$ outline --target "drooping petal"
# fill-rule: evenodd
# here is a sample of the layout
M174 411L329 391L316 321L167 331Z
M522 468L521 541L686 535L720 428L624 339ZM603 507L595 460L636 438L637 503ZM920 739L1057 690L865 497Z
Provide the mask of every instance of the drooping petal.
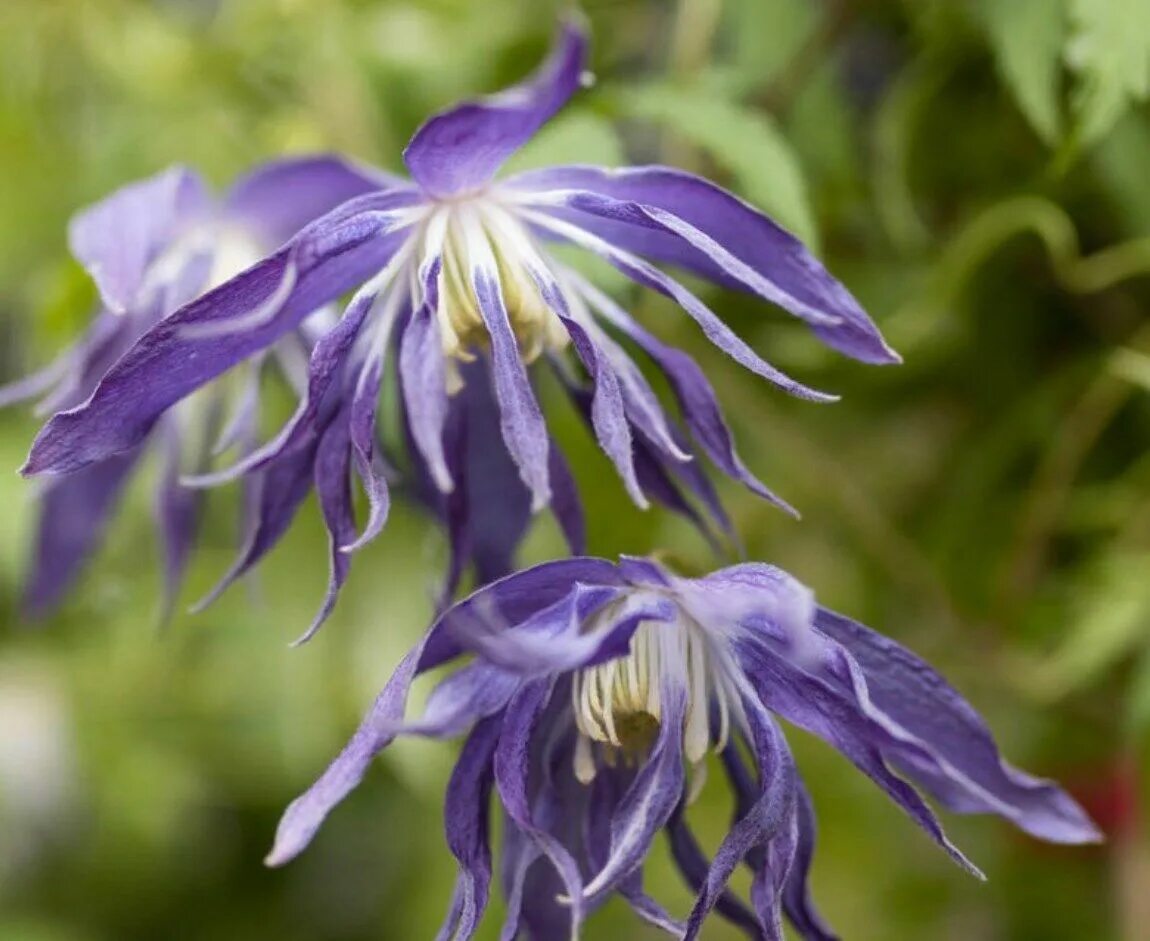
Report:
M531 259L529 268L543 301L561 320L583 365L591 379L593 391L590 414L597 440L618 471L631 498L641 509L650 506L638 483L634 463L632 436L620 381L605 349L594 340L587 329L574 316L567 303L562 289L547 267L536 256Z
M884 755L866 721L843 695L804 671L786 657L769 651L756 641L740 639L734 642L745 672L766 708L792 723L822 738L833 746L880 787L958 864L979 878L983 875L947 838L935 814L911 786L891 772Z
M709 869L689 918L685 941L696 938L705 919L720 899L734 870L755 847L766 851L793 816L796 796L794 764L788 747L774 721L765 711L761 703L752 694L746 697L744 708L751 734L750 739L759 769L758 789L724 838ZM761 923L768 931L781 937L780 915L782 900L781 887L786 875L785 871L769 875L779 877L770 895L769 904L758 906Z
M420 664L430 633L405 655L348 744L308 790L293 801L285 811L278 826L274 844L265 861L268 866L278 866L287 863L305 849L330 811L359 784L375 756L394 740L396 724L402 719L412 681L421 670Z
M228 587L254 567L281 539L312 488L315 455L318 442L314 440L309 446L282 457L263 471L258 483L258 496L254 503L242 546L234 563L213 589L192 608L194 612L201 611L218 599Z
M259 233L267 247L277 247L306 225L351 199L374 191L410 189L410 184L398 177L336 155L316 154L269 161L241 177L231 188L223 201L222 213L227 220Z
M764 360L723 321L695 295L683 285L644 260L595 235L565 221L530 211L525 214L532 223L545 232L595 253L634 281L675 301L700 327L709 341L745 368L773 383L794 396L812 401L827 402L837 400L836 396L820 392L798 382Z
M390 228L400 223L385 209L404 198L360 197L308 227L290 244L242 274L165 318L141 337L115 365L83 405L54 417L38 434L23 474L65 474L106 456L133 448L149 432L160 414L177 401L246 358L270 346L312 312L378 273L404 244L407 232ZM250 318L252 325L244 329L231 327Z
M503 438L525 484L532 494L532 511L538 511L550 502L549 463L550 441L543 416L519 350L502 290L499 270L485 237L477 233L468 239L472 249L471 281L491 346L491 371L499 407Z
M642 864L656 835L664 826L682 797L684 784L682 727L686 705L684 680L682 676L664 684L661 694L662 712L658 737L647 759L619 804L611 822L610 856L584 889L588 901L611 891Z
M552 680L536 680L525 685L510 702L504 715L501 733L495 756L495 777L499 797L508 814L522 831L549 860L562 881L571 906L570 914L572 935L576 937L583 917L583 882L578 865L563 843L538 824L532 812L529 791L531 772L531 738L552 696Z
M399 366L404 404L413 440L436 487L442 492L450 492L454 484L444 455L443 436L449 406L446 385L444 360L436 311L438 304L437 290L431 293L413 314L402 335L399 346ZM434 271L426 283L433 286L438 276L439 263L432 264Z
M565 209L551 210L628 251L673 264L725 285L752 291L808 320L814 332L828 345L862 362L889 363L900 361L855 298L817 261L797 239L766 216L713 183L680 170L656 166L611 170L593 167L570 166L531 171L507 181L506 186L544 196L557 190L589 192Z
M349 411L349 435L357 473L368 499L368 518L362 531L354 541L341 547L341 551L348 553L357 551L379 535L387 521L390 507L390 492L384 461L377 446L377 426L376 419L383 376L383 357L375 357L362 366L355 387Z
M891 735L919 747L890 751L901 767L953 811L1001 814L1027 832L1043 840L1064 843L1095 842L1102 836L1079 805L1054 783L1030 776L1004 761L982 717L934 669L901 645L840 614L820 608L815 619L819 630L842 645L861 668L865 679L865 696L859 695L859 709L887 728Z
M55 609L81 572L85 563L98 546L128 478L138 463L139 451L123 454L91 466L68 478L48 482L39 496L36 542L23 595L23 609L27 616L34 619L45 617Z
M493 782L493 757L500 730L499 718L493 717L480 722L468 735L447 786L444 815L448 846L459 863L457 892L461 889L462 904L440 933L442 937L463 941L471 939L487 906L492 872L492 864L489 837L489 799Z
M666 828L673 858L688 886L697 894L704 888L710 867L710 863L689 827L684 816L685 808L681 802L669 820ZM715 909L719 914L738 927L753 941L761 941L764 931L759 919L729 889L724 889L716 898Z
M271 441L247 455L230 467L223 470L188 479L187 483L199 486L214 486L267 466L276 459L287 456L313 443L320 432L318 423L327 421L332 407L331 400L341 392L340 384L344 379L348 358L376 301L376 292L363 287L353 298L339 323L320 338L313 348L309 359L307 390L294 415Z
M162 430L161 477L155 499L155 515L163 553L164 593L162 617L165 622L171 613L182 582L197 534L202 506L202 494L180 485L181 462L183 457L180 431L173 419Z
M136 300L150 266L178 232L210 211L210 197L202 179L191 170L176 166L140 181L127 185L75 216L69 226L69 243L72 253L93 278L104 304L114 313L123 314Z
M459 104L432 117L418 129L404 152L404 161L413 179L431 195L445 197L476 189L488 182L507 158L522 146L556 113L578 88L585 66L587 38L583 25L569 17L563 24L556 47L538 70L524 82L486 98Z
M809 793L800 778L797 783L797 843L794 862L786 881L783 893L783 903L786 916L804 941L839 941L838 937L826 924L816 909L810 896L808 881L814 853L817 829L815 814Z
M329 581L322 604L308 628L296 641L296 646L311 639L331 614L350 571L351 557L342 548L355 540L357 532L351 489L351 462L348 420L345 410L336 416L320 437L314 463L314 484L322 516L328 533L329 565Z
M712 462L725 473L744 484L750 490L796 516L797 512L757 479L745 466L735 449L733 439L712 386L697 363L687 353L663 343L645 329L625 310L588 282L580 281L579 289L595 311L643 349L667 376L691 434Z

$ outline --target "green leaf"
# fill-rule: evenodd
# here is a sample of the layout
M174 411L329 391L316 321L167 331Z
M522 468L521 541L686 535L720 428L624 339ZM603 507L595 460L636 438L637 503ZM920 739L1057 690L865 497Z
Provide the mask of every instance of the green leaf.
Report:
M1150 727L1150 645L1148 645L1141 656L1135 669L1130 691L1128 705L1128 715L1132 730L1137 734Z
M1120 348L1112 356L1110 362L1110 368L1113 373L1150 392L1150 356L1135 350L1127 348Z
M1072 624L1062 645L1043 666L1036 677L1036 685L1048 695L1057 696L1087 684L1142 644L1150 631L1150 580L1147 576L1145 556L1137 555L1109 557L1095 573L1093 585L1083 590L1077 621Z
M810 246L816 248L817 234L802 168L792 147L773 122L764 114L708 91L667 85L651 85L628 89L620 94L618 102L625 115L658 123L705 151L716 163L734 177L736 190L750 202L765 209Z
M584 111L570 111L557 117L546 125L534 138L509 160L505 172L513 172L559 164L585 163L606 166L621 166L625 161L623 150L616 132L610 121L599 115Z
M1059 77L1065 33L1065 18L1059 5L1051 0L979 0L978 12L991 44L998 69L1024 115L1044 141L1051 144L1059 137L1061 124L1059 104Z
M1068 0L1071 31L1065 54L1067 62L1080 79L1074 98L1079 140L1082 145L1092 144L1107 133L1132 102L1144 100L1150 93L1150 17L1145 0Z

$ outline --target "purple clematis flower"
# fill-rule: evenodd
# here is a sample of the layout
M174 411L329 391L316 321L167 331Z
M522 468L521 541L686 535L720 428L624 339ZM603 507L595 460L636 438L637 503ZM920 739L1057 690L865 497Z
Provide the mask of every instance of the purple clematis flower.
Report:
M470 564L491 571L516 545L532 512L551 505L575 553L581 551L582 522L569 471L549 434L529 376L529 364L541 358L552 363L638 505L655 499L697 520L704 514L727 532L730 526L696 457L697 451L760 495L781 503L742 465L710 384L692 358L649 334L628 312L546 251L546 242L570 243L601 257L635 282L672 299L736 362L796 395L818 401L833 398L803 386L762 359L684 285L651 262L661 262L775 303L806 322L825 344L866 363L898 361L858 302L787 231L722 188L688 173L657 166L610 170L587 166L557 167L494 180L500 166L556 113L586 78L587 37L579 24L570 20L549 59L526 81L491 97L458 105L431 118L417 131L403 155L412 181L392 178L322 217L265 260L156 325L110 371L87 402L52 419L35 442L24 473L61 475L134 449L167 410L221 373L274 344L315 308L353 291L343 318L312 350L306 399L283 432L230 469L199 479L204 486L275 466L282 479L283 504L264 521L268 533L279 532L313 478L332 539L332 579L326 611L347 574L348 553L378 533L385 522L387 495L373 434L385 362L394 359L405 433L419 471L453 538L452 573ZM668 415L623 343L642 349L670 381L686 430ZM372 508L365 527L356 531L349 480L353 470L362 480ZM513 478L493 500L487 490L490 467Z
M98 287L101 305L84 336L42 371L0 389L0 406L39 398L39 414L81 406L111 366L141 337L173 311L253 264L317 216L357 194L378 187L378 181L339 158L320 156L272 162L241 178L222 201L216 202L197 173L178 166L124 187L74 217L69 228L70 248ZM45 616L60 602L96 546L126 484L149 444L159 452L162 470L154 504L163 548L166 597L169 605L178 588L196 532L200 501L196 493L179 485L180 475L203 468L214 452L255 446L259 377L265 355L248 361L248 376L217 382L177 404L129 448L105 455L71 475L50 480L42 490L34 560L25 588L24 607L29 616ZM305 383L312 333L321 326L322 318L314 318L286 333L268 353L292 383ZM258 478L249 481L249 500L257 500Z
M833 939L811 902L806 884L815 842L815 813L778 722L780 718L827 741L877 784L946 853L976 875L979 871L949 842L932 810L911 783L957 813L997 813L1036 838L1061 843L1095 842L1100 834L1079 806L1057 786L1018 771L1003 760L982 718L933 668L893 641L816 604L811 591L783 571L764 564L740 564L698 579L679 578L651 560L624 557L619 564L587 557L542 564L489 584L444 613L400 665L351 741L318 781L286 810L268 862L284 864L304 849L328 813L359 783L373 758L399 735L466 736L446 794L445 833L460 870L442 937L471 938L488 900L493 867L487 814L493 790L506 816L500 866L509 907L501 938L575 936L583 918L614 892L622 894L642 917L683 938L694 938L713 909L755 938L782 939L782 913L804 939ZM702 784L707 752L717 752L736 800L735 818L713 859L705 857L683 814ZM673 917L642 890L642 867L656 833L666 831L674 861L698 897L684 922ZM406 699L414 677L470 653L477 655L437 685L421 718L404 721ZM728 879L741 863L753 873L749 904L727 890Z

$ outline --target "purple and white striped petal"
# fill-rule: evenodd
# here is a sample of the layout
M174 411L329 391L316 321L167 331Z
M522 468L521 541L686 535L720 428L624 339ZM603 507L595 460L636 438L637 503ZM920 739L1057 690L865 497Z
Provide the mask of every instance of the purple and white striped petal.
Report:
M553 682L548 679L529 682L513 697L504 714L499 742L495 755L495 774L497 790L501 801L508 814L522 831L549 860L563 883L570 904L571 928L572 936L577 936L583 916L583 880L577 863L563 843L538 824L533 815L529 795L529 782L532 774L531 751L531 738L551 697Z
M410 217L399 206L410 205L411 197L404 195L359 197L308 227L292 242L247 271L167 317L143 335L102 379L86 403L54 417L37 436L23 474L61 474L133 447L145 437L159 417L170 406L236 364L270 346L318 308L379 273L407 241L402 227Z
M691 434L712 462L726 474L739 481L753 492L797 517L799 513L757 479L744 464L735 449L733 440L714 391L702 370L691 356L663 343L643 328L630 314L587 281L579 280L576 288L596 312L644 350L667 376Z
M466 740L447 786L444 813L447 842L459 865L456 893L461 900L458 910L454 909L440 932L440 937L457 941L470 941L487 906L492 870L489 836L489 799L493 783L493 756L501 732L498 718L489 718L477 725Z
M592 900L613 890L642 864L657 833L663 828L681 799L684 788L683 723L685 715L686 700L683 677L677 676L674 682L665 683L661 694L662 712L658 738L648 758L619 804L611 822L610 856L583 891L585 899Z
M719 901L734 870L754 848L767 849L793 817L796 796L794 763L787 745L774 721L753 694L745 698L744 709L750 730L750 742L759 770L758 789L724 838L709 869L689 918L685 941L691 941L698 936L704 920ZM769 934L782 935L780 917L782 899L781 887L789 867L779 874L778 886L770 886L770 905L757 905L760 921Z
M531 223L543 232L586 249L599 256L637 283L664 295L674 301L700 326L708 340L745 368L775 384L795 397L820 402L837 401L836 396L814 390L798 382L762 359L695 295L680 283L641 258L597 236L563 220L548 216L536 210L528 210L523 213Z
M428 193L437 197L449 197L480 188L492 178L507 158L522 146L563 106L579 86L584 72L588 40L582 24L570 18L564 22L555 48L536 73L522 83L480 100L461 103L432 117L418 129L404 152L404 161L413 179Z
M1102 835L1077 804L1055 784L1021 772L1004 761L986 725L973 707L930 666L901 645L839 614L820 607L815 622L820 632L838 643L826 652L824 669L845 685L849 682L859 710L894 739L888 754L899 766L951 810L964 813L997 813L1042 840L1061 843L1096 842ZM864 681L848 674L846 656L859 668Z
M538 511L550 502L549 463L550 442L542 414L520 353L503 294L498 266L485 237L473 229L477 223L472 221L467 239L471 252L471 282L491 344L491 371L499 407L503 438L525 484L532 494L532 511Z
M655 166L614 170L588 166L569 166L530 171L508 180L503 184L548 207L543 210L572 223L629 252L674 264L721 284L751 291L807 320L816 334L828 345L862 362L892 363L901 361L857 302L796 239L768 217L711 182L677 169Z

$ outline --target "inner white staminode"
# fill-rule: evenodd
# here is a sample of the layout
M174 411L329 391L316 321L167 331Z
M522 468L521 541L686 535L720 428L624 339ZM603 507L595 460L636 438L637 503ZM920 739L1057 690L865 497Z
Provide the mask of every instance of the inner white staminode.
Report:
M682 613L672 621L643 621L635 632L627 655L577 672L572 683L572 703L578 734L574 759L574 774L584 784L595 778L597 759L607 765L641 763L654 744L663 720L662 692L673 685L681 688L686 696L682 734L684 755L691 766L699 771L711 743L711 705L718 716L714 750L721 751L727 744L733 712L738 723L741 715L738 696L725 668L723 658L703 629L691 618ZM703 781L696 775L691 798Z
M525 226L490 192L457 200L434 203L422 225L422 258L442 257L437 315L443 351L447 359L468 362L474 359L473 349L488 345L488 330L481 312L474 282L476 274L497 280L507 315L523 361L531 364L542 352L564 348L569 338L559 317L542 296L532 272L538 272L546 266Z

